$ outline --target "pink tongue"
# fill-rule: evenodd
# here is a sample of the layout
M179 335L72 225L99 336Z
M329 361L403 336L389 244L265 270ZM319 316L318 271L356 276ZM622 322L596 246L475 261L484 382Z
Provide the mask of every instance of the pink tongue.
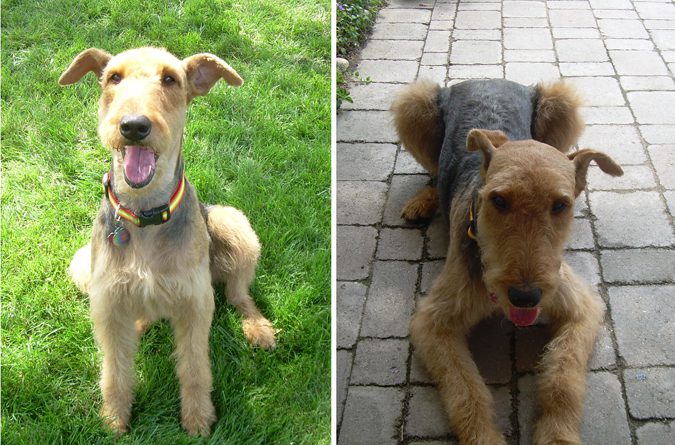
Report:
M155 159L154 152L151 150L143 147L135 146L126 146L124 161L125 174L128 180L135 184L140 184L146 182L155 169Z
M509 317L513 323L518 326L523 327L528 326L534 323L539 313L539 308L519 308L509 307Z

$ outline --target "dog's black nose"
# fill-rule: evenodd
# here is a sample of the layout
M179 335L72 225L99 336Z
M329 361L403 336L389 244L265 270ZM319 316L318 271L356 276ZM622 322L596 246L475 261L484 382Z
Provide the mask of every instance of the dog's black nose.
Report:
M539 288L535 288L527 286L525 287L510 287L508 290L508 297L513 306L521 308L526 307L533 307L537 305L541 298L542 290Z
M152 127L151 121L145 115L124 115L120 122L120 133L126 138L132 141L140 141L150 134Z

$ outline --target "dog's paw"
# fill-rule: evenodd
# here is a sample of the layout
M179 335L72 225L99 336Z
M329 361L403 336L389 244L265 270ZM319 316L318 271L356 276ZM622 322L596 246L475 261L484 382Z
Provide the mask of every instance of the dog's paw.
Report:
M195 409L187 409L183 406L181 420L181 424L184 429L189 435L206 437L210 435L211 426L216 420L215 410L209 398L208 401L204 403L204 405Z
M424 197L420 197L419 194L409 200L404 206L400 214L401 218L411 222L423 220L428 220L432 219L436 212L438 205L436 199L428 199Z
M109 411L104 408L101 412L101 416L106 426L118 437L128 432L128 421L120 418L121 417L110 414Z
M251 319L251 318L243 320L243 331L246 338L251 345L260 347L264 349L273 349L276 344L275 335L276 333L271 322L263 317L264 318Z

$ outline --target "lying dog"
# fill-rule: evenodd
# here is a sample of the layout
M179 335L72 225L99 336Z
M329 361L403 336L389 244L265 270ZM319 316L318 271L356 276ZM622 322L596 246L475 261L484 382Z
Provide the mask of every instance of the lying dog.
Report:
M538 386L538 401L541 412L535 430L534 444L580 444L579 425L583 404L587 362L603 318L604 307L599 295L579 280L562 257L573 220L574 199L584 190L589 162L594 159L603 171L616 177L624 172L608 155L587 149L564 154L578 138L584 126L578 112L579 99L563 82L528 87L504 80L472 80L445 89L424 80L406 87L392 105L397 131L404 146L437 180L437 186L423 189L405 205L401 216L410 220L431 218L439 205L449 220L449 246L445 265L427 297L421 300L411 321L411 339L437 386L449 416L450 424L462 444L505 444L504 438L495 426L492 398L468 350L466 336L480 320L501 311L517 326L531 326L543 312L550 319L554 335L542 358Z
M93 47L80 53L59 79L61 86L75 83L91 70L99 78L102 91L99 107L99 137L112 154L112 167L103 180L105 192L94 226L91 242L77 252L70 266L70 273L79 289L89 295L91 316L97 341L103 353L101 381L104 420L118 433L128 429L135 381L134 360L140 336L150 323L165 317L171 322L176 340L177 372L181 387L182 426L192 435L208 435L215 418L215 411L210 398L212 379L208 348L208 339L214 308L213 283L226 283L226 298L242 313L245 336L251 344L271 349L275 344L275 333L270 322L261 315L248 293L254 274L260 250L259 240L244 214L230 207L200 205L194 189L185 177L182 144L187 108L193 97L206 94L221 77L230 85L239 86L244 82L233 68L213 54L199 54L180 60L163 49L145 48L130 50L114 56Z

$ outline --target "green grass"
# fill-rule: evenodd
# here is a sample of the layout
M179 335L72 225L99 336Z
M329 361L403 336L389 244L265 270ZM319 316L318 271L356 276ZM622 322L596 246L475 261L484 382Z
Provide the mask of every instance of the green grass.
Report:
M65 272L73 253L88 240L101 195L100 175L108 168L109 158L96 136L97 83L91 74L71 88L58 88L57 78L78 52L93 45L113 53L143 45L163 46L181 58L199 52L211 52L225 58L246 81L237 90L220 81L207 97L197 98L190 108L184 146L187 174L204 202L233 204L249 217L264 246L252 295L280 331L276 351L252 350L244 339L238 314L225 301L219 289L210 342L217 422L209 439L191 439L179 427L179 392L172 359L173 339L167 322L159 322L143 338L137 361L138 383L130 433L119 443L326 444L330 442L330 11L328 0L123 1L7 0L2 3L2 360L2 442L7 444L116 443L115 438L103 428L98 413L102 401L97 385L100 357L92 336L86 297L78 293Z

